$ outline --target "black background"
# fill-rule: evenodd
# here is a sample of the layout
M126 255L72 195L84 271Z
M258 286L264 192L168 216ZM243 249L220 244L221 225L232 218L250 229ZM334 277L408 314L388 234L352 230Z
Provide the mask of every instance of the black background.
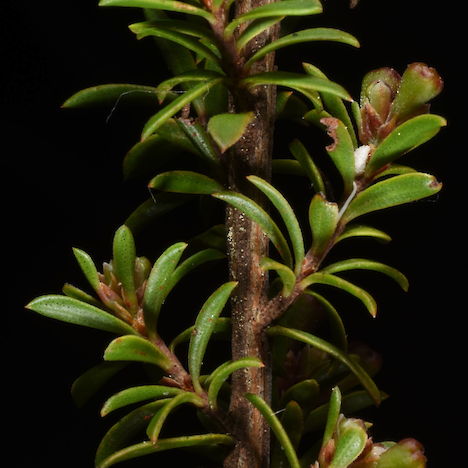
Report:
M151 41L138 43L125 25L139 20L138 11L123 9L98 9L96 0L50 0L46 2L2 2L1 77L3 205L2 230L7 238L2 244L4 314L8 323L3 327L8 345L4 349L3 405L8 411L2 423L11 439L5 446L4 453L13 452L11 467L91 467L97 441L109 423L99 421L98 403L82 410L76 409L69 395L70 382L100 359L108 335L54 322L24 310L24 305L39 294L58 293L65 281L84 285L70 249L74 245L92 253L98 263L110 257L112 232L147 194L143 184L123 184L120 167L124 153L137 139L145 116L122 110L99 112L72 112L59 109L62 102L75 91L91 85L112 82L156 83L168 75ZM377 381L391 396L379 410L370 412L376 440L415 437L424 443L431 467L461 466L464 447L460 445L465 406L464 324L465 252L465 157L463 107L466 101L465 40L459 8L441 6L440 2L419 0L365 1L353 11L348 10L345 0L327 0L323 17L305 18L303 28L316 25L342 28L360 38L361 50L335 44L313 44L302 49L302 54L289 48L278 54L279 64L299 72L301 61L313 62L357 97L362 76L373 67L391 66L402 72L407 64L419 60L437 68L445 80L445 90L433 103L432 111L448 118L449 125L429 144L416 150L407 163L433 174L445 184L440 195L376 218L375 224L387 230L395 240L389 246L361 247L365 252L400 269L410 277L410 290L406 295L385 279L368 279L381 307L378 318L372 321L357 303L347 301L346 318L356 339L363 339L384 357L384 369ZM148 245L151 255L174 236L181 241L194 218L179 212L162 222ZM155 466L156 459L126 464L126 466ZM193 303L201 303L194 291ZM196 466L194 459L183 466ZM284 135L276 134L280 144Z

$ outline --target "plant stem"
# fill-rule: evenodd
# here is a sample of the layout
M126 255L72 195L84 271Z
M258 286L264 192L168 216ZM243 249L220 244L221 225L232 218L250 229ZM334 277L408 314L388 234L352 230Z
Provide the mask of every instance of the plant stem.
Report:
M239 282L232 299L232 358L237 359L249 356L259 357L265 364L264 368L247 368L233 373L232 386L232 396L229 410L234 423L233 433L238 442L224 463L224 468L269 468L270 446L269 429L264 419L257 409L245 398L245 393L253 393L260 396L268 403L271 399L271 369L267 339L263 331L261 314L263 307L267 300L268 278L264 270L260 269L260 260L268 254L268 240L257 224L253 222L236 209L228 207L226 217L228 252L231 279ZM254 111L255 117L239 142L231 149L225 161L228 168L230 188L243 193L262 204L259 193L246 181L245 176L255 174L269 181L271 173L271 157L274 123L276 92L275 87L259 87L248 93L242 90L233 95L232 112ZM277 37L277 28L271 28L255 38L255 44L245 48L242 58L248 57L252 50ZM238 0L235 13L240 14L253 8L270 2L266 0ZM258 62L251 73L255 73L274 70L274 58L271 54Z

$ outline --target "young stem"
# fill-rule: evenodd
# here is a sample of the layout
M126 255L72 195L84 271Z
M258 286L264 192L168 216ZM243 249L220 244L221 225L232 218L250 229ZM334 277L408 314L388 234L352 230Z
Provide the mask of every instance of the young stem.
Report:
M265 364L265 368L248 368L234 373L232 381L232 395L229 411L234 423L233 433L238 441L235 447L224 463L224 468L269 468L270 446L269 429L264 419L259 412L245 397L245 393L253 393L262 397L267 402L271 400L271 371L268 344L263 330L261 313L267 300L268 279L266 274L260 267L260 261L268 252L268 241L258 225L234 208L227 208L226 221L228 236L228 253L231 279L239 282L232 300L232 358L237 359L248 356L258 356ZM254 111L255 117L239 142L231 149L225 161L228 169L230 189L243 193L262 204L258 194L246 180L246 176L254 174L269 180L271 171L271 156L274 122L276 94L274 87L259 87L250 92L239 90L233 94L232 105L232 112ZM269 0L237 0L235 13L239 14L269 2ZM255 66L251 73L255 73L274 70L274 59L271 54ZM273 28L256 37L256 47L272 40L277 36L277 28ZM252 51L246 46L241 62Z

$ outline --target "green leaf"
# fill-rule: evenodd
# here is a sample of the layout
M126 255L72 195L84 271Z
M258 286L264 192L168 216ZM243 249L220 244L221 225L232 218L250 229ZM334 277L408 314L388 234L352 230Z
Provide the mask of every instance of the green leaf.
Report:
M310 275L303 279L299 284L304 289L313 284L322 284L332 286L343 290L359 299L365 306L371 315L375 318L377 311L377 306L375 301L372 296L361 288L339 277L326 273L318 272Z
M292 468L301 468L300 464L293 445L286 431L278 418L274 412L260 396L249 393L245 397L258 409L265 419L275 435L284 452L284 454Z
M178 123L180 127L191 141L194 147L196 147L203 158L207 162L212 166L219 166L220 161L218 152L211 138L205 129L203 125L198 122L182 119L178 119Z
M130 325L108 313L92 305L82 302L70 297L55 295L47 295L36 298L25 307L45 316L66 322L119 334L138 334Z
M147 339L142 337L131 335L126 335L128 336L119 337L115 339L109 344L104 353L104 359L107 361L133 361L149 363L157 366L166 371L168 371L172 368L172 364L168 357L163 354L156 346Z
M99 274L93 261L90 255L84 251L77 248L73 248L73 252L76 259L83 273L90 284L95 291L99 291L100 283Z
M426 458L423 453L423 448L418 442L413 439L406 439L390 447L389 449L382 453L375 466L377 468L426 468Z
M216 115L210 118L207 128L209 133L218 146L221 152L223 153L237 142L241 138L250 122L253 120L254 116L253 112L247 112L245 113L227 113Z
M113 463L107 465L103 464L107 459L111 458L128 444L135 440L135 439L148 424L148 422L151 418L163 405L169 401L168 399L163 399L148 403L132 411L122 418L111 427L104 436L99 445L96 453L95 462L95 467L107 466L111 466Z
M341 86L331 81L302 74L289 72L276 71L274 72L267 72L251 75L241 80L240 85L249 88L262 85L271 85L284 86L302 92L303 90L325 92L336 95L348 101L352 101L352 99L347 91ZM285 0L269 5L277 5L280 3L285 3L294 0Z
M280 38L264 46L255 53L245 64L248 67L269 53L284 47L300 43L316 41L332 41L339 42L351 45L355 47L359 47L359 43L355 37L347 33L337 29L325 28L312 28L298 31Z
M136 23L129 26L129 29L136 34L138 39L142 39L151 36L161 38L172 41L196 53L201 57L219 64L219 57L209 48L196 39L194 39L186 35L173 30L162 27L149 26L149 23Z
M318 383L315 379L307 379L296 383L287 389L283 396L282 400L284 403L288 403L291 401L295 401L305 410L310 408L316 401L319 395L320 391L320 387Z
M300 273L304 259L305 254L304 249L304 242L300 226L293 210L288 202L280 192L269 183L257 176L248 176L247 179L257 187L272 203L279 212L288 231L289 236L293 249L295 260L295 267L294 271L297 276Z
M293 291L296 284L296 276L294 272L287 266L266 257L264 257L260 263L261 268L265 270L275 270L280 278L283 285L281 295L288 298Z
M210 382L208 390L208 400L211 408L216 409L217 407L217 400L218 394L222 386L232 373L240 369L247 367L255 367L260 368L265 366L257 357L248 357L228 362L221 365L211 373L210 378Z
M260 18L251 22L242 32L238 37L236 41L238 51L240 51L253 39L264 31L280 21L285 17L283 16L273 16L271 17Z
M351 419L345 419L339 423L339 434L335 444L335 451L329 468L347 468L356 460L363 451L365 449L368 438L363 422L359 422Z
M203 17L210 22L214 22L215 20L214 16L209 12L203 9L184 2L173 0L100 0L99 6L132 7L154 9L172 11L199 16Z
M156 445L150 442L144 442L130 446L115 453L104 459L101 463L96 465L96 468L108 468L117 463L138 457L163 451L180 448L204 446L211 446L224 445L229 446L234 444L232 437L224 434L204 434L200 435L184 436L164 439L160 439Z
M372 237L384 242L390 242L391 238L389 235L382 231L373 227L364 225L348 225L340 236L337 237L335 244L345 239L355 237Z
M125 224L135 233L140 232L150 224L164 215L185 204L193 198L189 195L165 192L163 193L152 194L151 198L147 199L136 208L125 221Z
M430 114L424 114L413 118L396 127L376 148L367 165L366 172L369 175L386 165L392 162L401 156L426 142L436 135L447 123L445 119L439 116Z
M319 170L315 164L312 158L307 150L303 144L297 139L294 139L289 146L289 150L296 160L299 162L305 173L310 180L315 191L318 192L326 193L325 185Z
M415 169L407 166L394 164L390 164L388 167L384 168L376 174L373 176L373 180L376 180L381 178L390 176L406 174L418 172Z
M154 28L157 29L172 30L184 34L202 39L202 38L214 44L216 40L211 29L204 24L199 22L174 19L166 18L137 23L135 23L137 31ZM131 25L132 28L135 25Z
M276 117L278 119L290 120L302 126L306 125L303 119L304 115L309 111L309 108L303 100L293 93L293 91L279 90L277 95L279 96L285 92L289 96L282 107L283 108L278 107Z
M216 319L212 334L213 335L219 334L229 337L229 333L231 329L231 322L230 318L221 317ZM175 348L181 343L190 341L191 337L195 330L195 326L191 326L182 332L173 339L169 346L170 351L174 352Z
M341 98L328 93L321 93L321 98L325 107L332 117L337 118L344 123L352 139L354 147L358 146L356 134L353 125L353 123L350 117L347 109ZM309 63L302 63L304 71L308 74L324 79L329 79L321 70Z
M317 193L313 198L309 207L309 221L313 237L312 248L312 253L316 256L323 254L329 246L334 235L339 221L339 215L338 204L328 201L322 193Z
M163 398L169 398L181 394L183 391L177 388L159 385L147 385L145 386L131 387L115 394L106 400L102 408L100 413L103 417L116 410L129 405L147 400L155 400Z
M156 91L157 96L160 103L164 102L169 92L175 87L182 83L191 82L189 83L201 82L199 81L205 82L206 80L223 77L218 73L213 71L207 70L191 70L181 74L168 79L162 82L157 86Z
M322 12L323 8L319 0L283 0L275 3L267 4L250 10L236 17L225 29L225 36L229 36L233 34L237 27L244 22L262 18L290 16L301 16L318 14Z
M153 178L147 186L152 189L156 189L167 192L172 192L192 194L204 194L209 195L224 190L223 186L215 180L205 175L191 171L177 170L162 173Z
M354 150L354 145L351 137L345 124L338 119L332 117L327 118L323 118L319 121L326 126L328 135L333 139L333 143L326 147L327 152L338 170L343 180L345 193L348 194L352 192L353 184L356 174Z
M333 343L340 349L346 353L348 348L347 336L345 328L342 320L340 315L333 305L327 300L322 296L313 291L306 290L304 293L314 297L320 304L324 309L327 314L328 323L330 328L331 339Z
M66 282L62 288L63 294L67 296L92 305L99 308L102 304L96 299L92 296L78 288Z
M188 355L188 364L194 388L197 393L201 393L202 389L199 378L204 355L209 341L214 330L217 319L221 313L233 290L237 286L237 282L228 282L219 287L206 301L202 307L196 319L193 332L190 341Z
M129 305L134 314L138 308L138 300L136 296L135 277L135 270L136 248L132 232L127 226L123 225L115 233L113 241L113 268L116 275L122 286L125 300Z
M435 194L441 189L442 185L432 175L421 173L411 173L393 177L372 185L358 194L350 204L344 213L341 222L346 223L359 216L375 211L415 201Z
M164 301L171 290L169 282L172 275L183 252L187 246L187 243L179 242L167 248L154 264L148 279L143 300L143 306L145 323L150 336L154 336L156 332L157 323L161 307Z
M273 174L279 174L299 176L307 176L307 175L303 168L298 161L291 159L272 159L272 170Z
M240 193L226 191L213 194L214 197L222 200L236 208L258 224L276 248L288 267L292 265L292 259L290 250L287 242L277 225L265 211L257 204L252 200Z
M358 412L373 405L374 403L368 392L363 390L359 390L352 393L347 394L342 397L342 402L341 406L343 414L353 414ZM304 429L305 433L319 431L326 422L330 404L326 403L319 406L310 412L305 422ZM388 396L382 394L380 399L384 400Z
M374 382L361 366L350 358L341 350L324 340L309 333L294 329L280 326L274 326L267 329L267 334L271 336L283 336L291 338L307 344L328 354L345 364L356 376L367 391L376 405L380 404L381 400L380 392Z
M71 389L71 395L75 404L79 407L83 407L102 386L115 375L126 366L126 363L118 362L102 362L97 365L92 367L77 378L73 383Z
M404 291L407 291L409 286L408 279L398 270L382 263L370 260L357 258L353 258L331 264L321 270L322 273L334 274L339 272L357 269L363 269L377 271L387 275L399 284Z
M157 443L161 429L170 413L178 406L189 403L199 407L203 407L204 403L203 399L191 392L184 392L174 397L163 406L152 418L147 428L147 434L153 444Z
M149 86L134 84L106 84L91 87L81 90L70 97L62 105L63 108L81 108L97 106L114 106L123 100L126 103L130 103L139 105L143 104L156 105L156 88Z
M332 390L328 406L328 411L325 429L322 441L322 447L324 447L333 436L340 415L342 398L340 390L338 386L334 386Z
M171 117L187 105L197 98L202 96L209 91L210 88L222 81L222 78L216 78L197 85L184 93L162 109L150 118L145 125L142 132L142 140L144 140L152 134Z

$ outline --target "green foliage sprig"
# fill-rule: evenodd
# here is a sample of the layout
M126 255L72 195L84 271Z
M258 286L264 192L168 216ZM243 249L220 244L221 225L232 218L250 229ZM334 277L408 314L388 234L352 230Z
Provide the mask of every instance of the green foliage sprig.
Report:
M229 238L219 223L200 237L208 247L184 258L187 243L174 243L153 262L137 255L133 233L145 228L147 222L198 196L234 207L258 224L275 249L259 265L272 281L268 297L263 300L260 327L271 341L274 390L270 403L251 392L244 397L262 413L277 439L272 451L272 467L356 468L423 467L426 463L419 444L411 440L394 443L373 444L367 433L367 422L344 417L340 412L352 413L387 398L372 379L380 366L361 350L350 349L342 318L330 301L319 292L339 288L360 301L373 318L377 313L377 302L365 289L339 276L342 272L364 269L383 273L407 291L408 279L395 268L368 258L347 258L327 265L327 255L339 242L361 236L389 242L391 236L374 227L354 222L363 215L432 196L442 188L434 177L398 163L408 152L433 138L446 123L444 118L429 113L429 102L442 91L442 80L435 70L422 63L411 63L401 75L391 68L374 69L364 77L359 102L313 64L303 63L304 73L256 70L256 64L273 51L309 41L334 41L359 48L358 40L346 32L328 28L310 28L289 33L246 54L249 44L267 29L292 16L316 15L322 12L320 0L280 0L237 15L230 0L179 1L173 0L100 0L100 7L142 7L145 20L129 26L138 39L154 38L174 76L155 86L128 84L99 85L79 92L67 100L63 107L72 108L112 103L123 94L150 102L155 112L142 127L141 138L128 152L123 163L126 177L146 177L153 198L141 205L115 233L112 260L99 271L88 253L76 248L73 252L94 294L66 283L62 295L42 296L32 301L27 308L48 317L117 334L104 351L104 362L82 375L73 386L74 399L83 405L96 389L131 362L153 366L157 371L146 385L129 388L109 397L100 411L102 416L131 405L140 404L108 430L98 448L95 467L104 468L129 459L169 449L198 446L223 448L221 459L236 442L228 410L231 373L244 367L265 367L257 355L229 361L210 371L204 368L203 359L212 336L229 332L230 318L221 316L237 282L225 281L206 299L192 327L184 330L169 344L160 336L158 324L166 299L182 278L205 263L224 259ZM307 226L302 226L297 211L273 183L253 174L246 180L267 199L268 207L229 186L226 154L239 142L256 117L250 109L237 109L232 103L261 86L279 86L276 117L317 127L332 139L324 151L341 179L337 182L297 137L289 143L291 158L273 158L272 172L309 179ZM181 404L192 407L209 432L161 439L166 421ZM328 340L319 335L311 317L318 306L330 331ZM167 158L189 155L190 163L176 170L163 170ZM189 342L187 362L183 363L175 350L183 342ZM146 430L146 440L132 445L134 436ZM322 439L316 435L325 426Z

